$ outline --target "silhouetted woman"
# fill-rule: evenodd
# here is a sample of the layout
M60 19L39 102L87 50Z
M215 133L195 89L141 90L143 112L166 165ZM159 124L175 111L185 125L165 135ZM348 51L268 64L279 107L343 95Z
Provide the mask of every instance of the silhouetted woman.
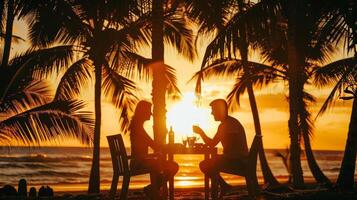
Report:
M144 128L144 121L150 120L151 114L151 108L152 104L146 101L141 101L137 104L134 115L132 118L130 126L131 155L132 155L131 167L133 170L148 169L152 172L150 174L151 184L145 188L145 193L149 195L151 199L159 199L160 197L159 190L163 183L166 185L166 181L177 173L178 169L178 165L174 162L164 161L159 157L152 154L148 154L148 147L150 147L156 151L161 150L162 146L155 142L147 133ZM164 178L159 179L161 173Z

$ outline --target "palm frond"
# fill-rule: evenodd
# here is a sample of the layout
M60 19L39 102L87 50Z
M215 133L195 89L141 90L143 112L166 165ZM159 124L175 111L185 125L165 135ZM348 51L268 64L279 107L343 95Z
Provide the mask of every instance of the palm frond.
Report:
M284 70L281 70L277 67L273 67L260 63L248 61L247 66L246 72L243 71L242 61L239 59L222 58L224 59L217 59L213 60L211 64L203 68L192 77L190 81L197 78L196 87L196 93L201 92L201 82L205 78L218 77L222 76L223 77L236 76L242 73L251 74L249 75L250 79L255 86L261 87L270 83L280 78L282 79L286 79L286 74Z
M71 137L79 139L80 142L87 145L91 143L94 123L90 112L79 111L85 105L79 101L57 101L46 105L40 106L19 114L0 122L0 134L2 137L12 141L16 141L25 144L41 144L42 141L49 141L57 137L63 138L66 137Z
M86 58L82 58L74 63L67 69L65 73L62 77L57 88L54 100L58 100L73 99L75 95L79 95L81 90L82 86L87 84L88 80L90 80L91 76L91 72L93 71L93 68L90 61Z
M177 84L176 70L172 67L167 65L165 65L165 74L166 78L168 81L167 91L170 97L171 97L175 100L180 98L181 94L181 93Z
M321 40L325 40L330 43L334 42L337 44L342 41L345 48L349 51L356 51L357 39L357 31L355 23L357 19L355 14L356 6L355 2L352 0L348 0L344 1L336 2L332 1L326 3L324 15L321 19L320 22L322 28L319 33L319 37Z
M104 93L108 96L111 97L112 103L118 108L125 104L131 106L135 103L137 99L134 93L134 92L136 88L135 83L119 74L112 69L107 65L104 65L103 70L103 81L102 85ZM123 97L128 96L125 98Z
M69 64L73 58L74 53L72 45L63 45L61 46L57 46L48 48L40 49L31 49L24 53L16 56L15 58L10 61L11 68L16 69L17 76L28 75L32 75L35 71L34 77L38 78L42 78L47 76L54 72L58 73L63 67L69 66Z
M122 51L129 51L134 49L140 46L149 46L151 43L151 34L150 27L151 19L150 15L144 15L134 21L128 21L117 30L113 28L109 28L104 31L105 37L106 40L110 40L112 44Z
M348 58L342 59L328 64L322 67L320 67L315 70L314 77L314 84L320 87L331 83L336 82L340 79L342 75L346 73L347 72L348 74L350 70L352 74L353 69L356 68L356 58L354 57L350 57Z
M42 105L49 102L51 98L51 91L49 85L42 81L34 80L23 88L19 87L17 91L13 93L6 95L0 103L0 115L3 115L5 117L11 116L17 114L35 106ZM3 117L0 116L1 121Z
M129 51L125 51L120 54L116 53L114 56L111 66L112 69L125 76L126 77L135 79L137 78L140 80L149 81L151 74L151 69L149 65L152 61L152 59L147 58L140 55L136 53Z
M25 39L21 38L20 36L12 35L11 37L11 41L15 43L19 43L20 41L25 42ZM5 34L3 34L0 30L0 41L1 41L5 38Z
M186 7L188 15L191 18L200 25L198 33L201 34L206 34L211 31L215 29L219 29L224 26L228 19L227 18L232 10L233 4L232 6L232 1L228 0L224 0L220 1L212 0L203 1L199 0L194 0L192 1L188 1Z
M207 78L211 78L213 76L218 77L223 76L221 77L233 76L242 71L243 69L242 63L240 59L220 58L216 59L214 59L208 66L201 68L200 72L203 73L203 77ZM193 77L193 78L197 77L197 72Z
M232 90L231 91L227 96L227 102L231 110L234 111L240 106L240 96L242 96L249 85L251 85L259 89L272 83L280 79L285 80L286 78L282 71L279 70L269 66L266 66L262 64L257 65L256 64L257 63L250 63L256 65L252 69L251 67L251 71L244 71L239 74L238 75L235 83Z
M21 1L22 8L19 14L20 19L24 18L28 21L29 25L29 37L33 45L43 47L45 47L56 42L68 43L72 43L72 44L76 41L83 41L85 36L89 36L86 24L85 25L80 17L79 8L72 5L75 1L59 0L42 2L41 0L25 0Z
M228 105L231 111L236 111L237 109L240 105L240 96L243 95L247 87L243 79L245 78L237 77L237 80L234 85L232 89L229 93L226 98L227 100Z
M269 38L265 36L271 34L273 30L267 28L273 27L267 25L274 22L272 21L276 21L277 11L280 6L279 1L267 0L266 1L262 1L254 5L248 9L244 11L236 13L228 23L226 24L224 28L220 30L215 38L211 42L207 47L202 63L201 67L204 67L208 62L216 57L230 57L235 56L235 54L239 49L242 45L242 42L249 42L254 43L260 38ZM240 33L239 26L244 25L246 28L246 33ZM248 38L242 38L244 34ZM267 35L262 36L263 33Z
M129 123L128 113L131 112L135 104L138 100L134 93L135 88L135 83L117 73L113 70L106 64L103 68L103 81L102 85L104 93L110 98L114 106L121 109L121 116L119 120L121 125L121 129L125 132L128 127Z
M195 73L189 81L189 82L195 79L196 79L195 93L199 96L201 95L201 82L203 82L205 77L206 78L210 78L213 76L233 76L237 74L242 68L241 61L237 59L223 58L219 59L216 59L209 65L205 67L201 68L201 70Z
M347 87L351 80L356 81L357 73L357 67L356 61L355 63L356 58L348 58L346 59L340 60L327 65L317 70L315 74L315 82L322 86L332 82L336 82L336 83L331 92L325 101L317 115L316 118L322 115L342 93L343 90Z
M122 0L120 1L104 1L99 3L98 6L98 10L100 18L103 19L108 20L109 23L112 23L119 22L124 18L128 17L131 11L137 7L137 1L127 0ZM92 2L86 2L86 4L82 3L83 4L87 6L85 7L93 7ZM81 1L84 2L86 1Z
M179 54L181 54L187 58L191 61L192 61L196 58L197 54L196 47L194 41L194 37L192 29L192 27L189 27L189 23L187 21L184 17L182 13L175 13L171 15L166 15L164 21L164 38L165 42L173 46L177 50Z

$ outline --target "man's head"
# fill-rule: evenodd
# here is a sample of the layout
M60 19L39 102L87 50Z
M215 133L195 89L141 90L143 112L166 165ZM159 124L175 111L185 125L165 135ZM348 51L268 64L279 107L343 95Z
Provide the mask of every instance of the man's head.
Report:
M217 100L213 100L209 105L210 105L212 110L211 114L213 115L215 120L218 121L223 121L228 115L228 107L226 101L223 99L215 99Z
M151 114L152 114L151 110L152 104L150 102L141 100L143 101L139 101L139 102L136 107L134 115L135 116L140 119L146 121L146 120L150 120Z

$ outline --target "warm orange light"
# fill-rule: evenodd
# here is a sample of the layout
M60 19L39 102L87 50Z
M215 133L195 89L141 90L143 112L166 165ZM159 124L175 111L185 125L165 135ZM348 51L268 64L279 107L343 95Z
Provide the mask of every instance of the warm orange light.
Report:
M194 94L191 92L189 93L184 93L181 101L173 105L168 109L167 116L167 123L168 129L171 125L175 133L175 137L176 141L181 142L182 138L184 137L193 135L192 129L192 125L199 125L202 129L207 130L209 127L209 121L211 116L209 109L200 107L196 105L196 99Z
M181 188L185 188L192 187L202 186L202 183L200 182L198 177L192 177L182 176L179 176L175 177L175 187Z

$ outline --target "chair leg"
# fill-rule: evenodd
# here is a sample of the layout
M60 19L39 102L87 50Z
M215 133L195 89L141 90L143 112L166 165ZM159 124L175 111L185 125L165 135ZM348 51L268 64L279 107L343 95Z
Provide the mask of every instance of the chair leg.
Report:
M214 199L218 199L218 179L219 173L217 174L213 176L212 175L211 184L211 198Z
M127 199L128 187L129 189L130 176L124 176L123 180L122 187L120 195L120 200L125 200Z
M119 180L119 175L115 174L113 174L113 178L112 180L110 192L109 197L109 199L113 199L115 198L115 194L117 189L117 185Z

